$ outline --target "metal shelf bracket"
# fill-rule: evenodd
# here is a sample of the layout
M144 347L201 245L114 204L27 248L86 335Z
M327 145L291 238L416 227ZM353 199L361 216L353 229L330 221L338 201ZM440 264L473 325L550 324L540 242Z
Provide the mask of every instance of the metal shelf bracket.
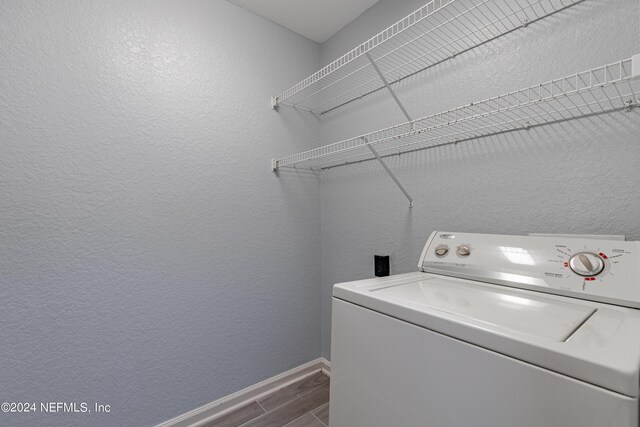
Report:
M387 165L374 148L365 138L364 140L366 145L386 171L408 200L409 202L409 208L413 208L414 204L412 198Z
M395 101L408 121L412 122L413 120L403 105L374 60L373 59L369 52L366 52L366 56L383 83L388 90ZM366 145L396 184L409 201L409 208L413 208L413 200L412 198L405 189L371 144L365 139Z
M373 59L369 52L367 52L366 55L372 66L380 78L384 85L388 90L409 122L413 121L413 120L397 96L393 89L388 82L386 78L376 63Z

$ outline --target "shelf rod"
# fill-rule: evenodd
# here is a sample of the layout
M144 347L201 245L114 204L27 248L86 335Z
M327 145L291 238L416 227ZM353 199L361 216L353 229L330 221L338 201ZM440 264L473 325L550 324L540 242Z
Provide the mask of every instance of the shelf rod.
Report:
M371 144L369 144L366 138L364 140L367 146L376 158L396 184L403 193L409 202L409 208L413 208L414 204L412 198L390 169Z
M376 63L371 56L369 52L366 52L366 56L370 62L376 72L398 105L409 122L413 121L413 120L401 102L383 74Z

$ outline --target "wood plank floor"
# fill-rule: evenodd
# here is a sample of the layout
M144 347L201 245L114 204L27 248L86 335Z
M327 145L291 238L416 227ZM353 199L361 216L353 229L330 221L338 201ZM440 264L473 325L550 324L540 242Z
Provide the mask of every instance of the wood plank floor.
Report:
M328 427L329 421L329 379L323 372L318 372L258 400L245 405L206 424L201 427Z

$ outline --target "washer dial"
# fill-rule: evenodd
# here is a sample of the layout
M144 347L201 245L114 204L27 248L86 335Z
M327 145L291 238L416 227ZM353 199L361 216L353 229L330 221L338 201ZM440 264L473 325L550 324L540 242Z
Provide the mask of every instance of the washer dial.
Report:
M448 246L444 245L438 245L440 246L436 247L435 252L436 256L441 257L443 257L447 255L449 251L449 250Z
M605 264L603 259L598 255L588 252L581 252L572 256L569 262L569 265L572 271L581 276L586 277L593 277L598 275L604 270Z
M469 245L464 244L457 247L457 254L462 257L470 256L471 250L469 246Z

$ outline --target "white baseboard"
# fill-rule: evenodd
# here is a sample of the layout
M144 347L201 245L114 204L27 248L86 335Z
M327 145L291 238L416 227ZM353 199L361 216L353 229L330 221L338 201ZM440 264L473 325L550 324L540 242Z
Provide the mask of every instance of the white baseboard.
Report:
M200 407L186 413L170 420L157 425L156 427L196 427L211 421L216 418L226 414L246 404L259 399L288 385L313 374L319 371L321 371L330 377L330 363L324 358L320 358L280 374L232 394Z

